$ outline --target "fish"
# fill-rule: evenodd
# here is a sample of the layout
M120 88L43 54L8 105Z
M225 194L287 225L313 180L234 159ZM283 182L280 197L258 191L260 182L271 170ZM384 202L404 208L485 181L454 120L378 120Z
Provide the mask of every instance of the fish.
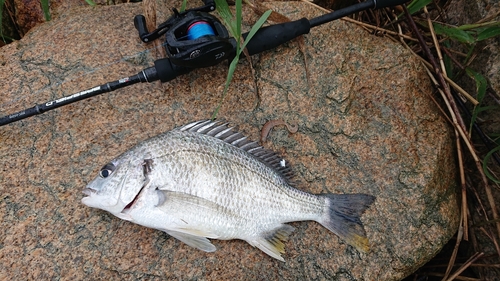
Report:
M241 239L274 258L284 262L285 244L295 227L285 223L299 221L315 221L323 226L360 251L369 252L369 242L360 217L375 200L375 196L361 193L347 194L330 193L314 194L294 188L293 171L288 163L281 156L249 139L225 122L210 120L202 120L189 123L143 141L103 166L96 177L84 188L82 202L86 206L103 210L123 220L162 231L192 247L208 252L214 252L216 248L209 239L229 240Z

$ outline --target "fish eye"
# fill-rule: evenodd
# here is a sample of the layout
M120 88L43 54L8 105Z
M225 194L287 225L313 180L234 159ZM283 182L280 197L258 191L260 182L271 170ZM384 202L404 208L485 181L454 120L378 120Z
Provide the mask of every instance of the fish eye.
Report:
M114 164L110 163L107 164L101 168L100 173L99 171L99 176L102 178L106 178L112 174L115 169L116 168Z

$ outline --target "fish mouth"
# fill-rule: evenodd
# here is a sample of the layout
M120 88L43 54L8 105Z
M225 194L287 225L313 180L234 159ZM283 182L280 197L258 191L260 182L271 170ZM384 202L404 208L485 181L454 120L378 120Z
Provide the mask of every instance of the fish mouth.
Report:
M87 187L81 192L84 194L88 196L92 196L92 195L97 193L97 191L91 188Z

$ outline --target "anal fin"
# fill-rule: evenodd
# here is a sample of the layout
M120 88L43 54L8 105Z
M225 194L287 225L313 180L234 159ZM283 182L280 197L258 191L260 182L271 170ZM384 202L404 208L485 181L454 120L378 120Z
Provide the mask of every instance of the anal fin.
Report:
M251 241L247 241L252 245L258 248L270 256L281 261L285 261L281 255L281 254L285 253L285 246L284 242L288 241L288 236L293 232L295 228L289 225L284 224L279 227L269 232L263 234L259 237Z

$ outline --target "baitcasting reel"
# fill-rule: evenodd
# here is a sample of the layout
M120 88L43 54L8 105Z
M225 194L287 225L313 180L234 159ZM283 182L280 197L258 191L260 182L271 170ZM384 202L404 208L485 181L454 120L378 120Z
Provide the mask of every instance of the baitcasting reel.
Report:
M217 64L233 55L236 47L236 43L235 39L230 37L228 31L218 19L207 13L215 10L215 3L211 0L204 0L205 5L197 8L191 9L181 12L174 8L172 16L166 21L159 25L157 29L149 33L146 26L145 16L141 15L135 16L134 21L135 26L139 33L141 40L146 43L156 39L165 34L165 49L171 62L181 67L196 68L212 66Z

